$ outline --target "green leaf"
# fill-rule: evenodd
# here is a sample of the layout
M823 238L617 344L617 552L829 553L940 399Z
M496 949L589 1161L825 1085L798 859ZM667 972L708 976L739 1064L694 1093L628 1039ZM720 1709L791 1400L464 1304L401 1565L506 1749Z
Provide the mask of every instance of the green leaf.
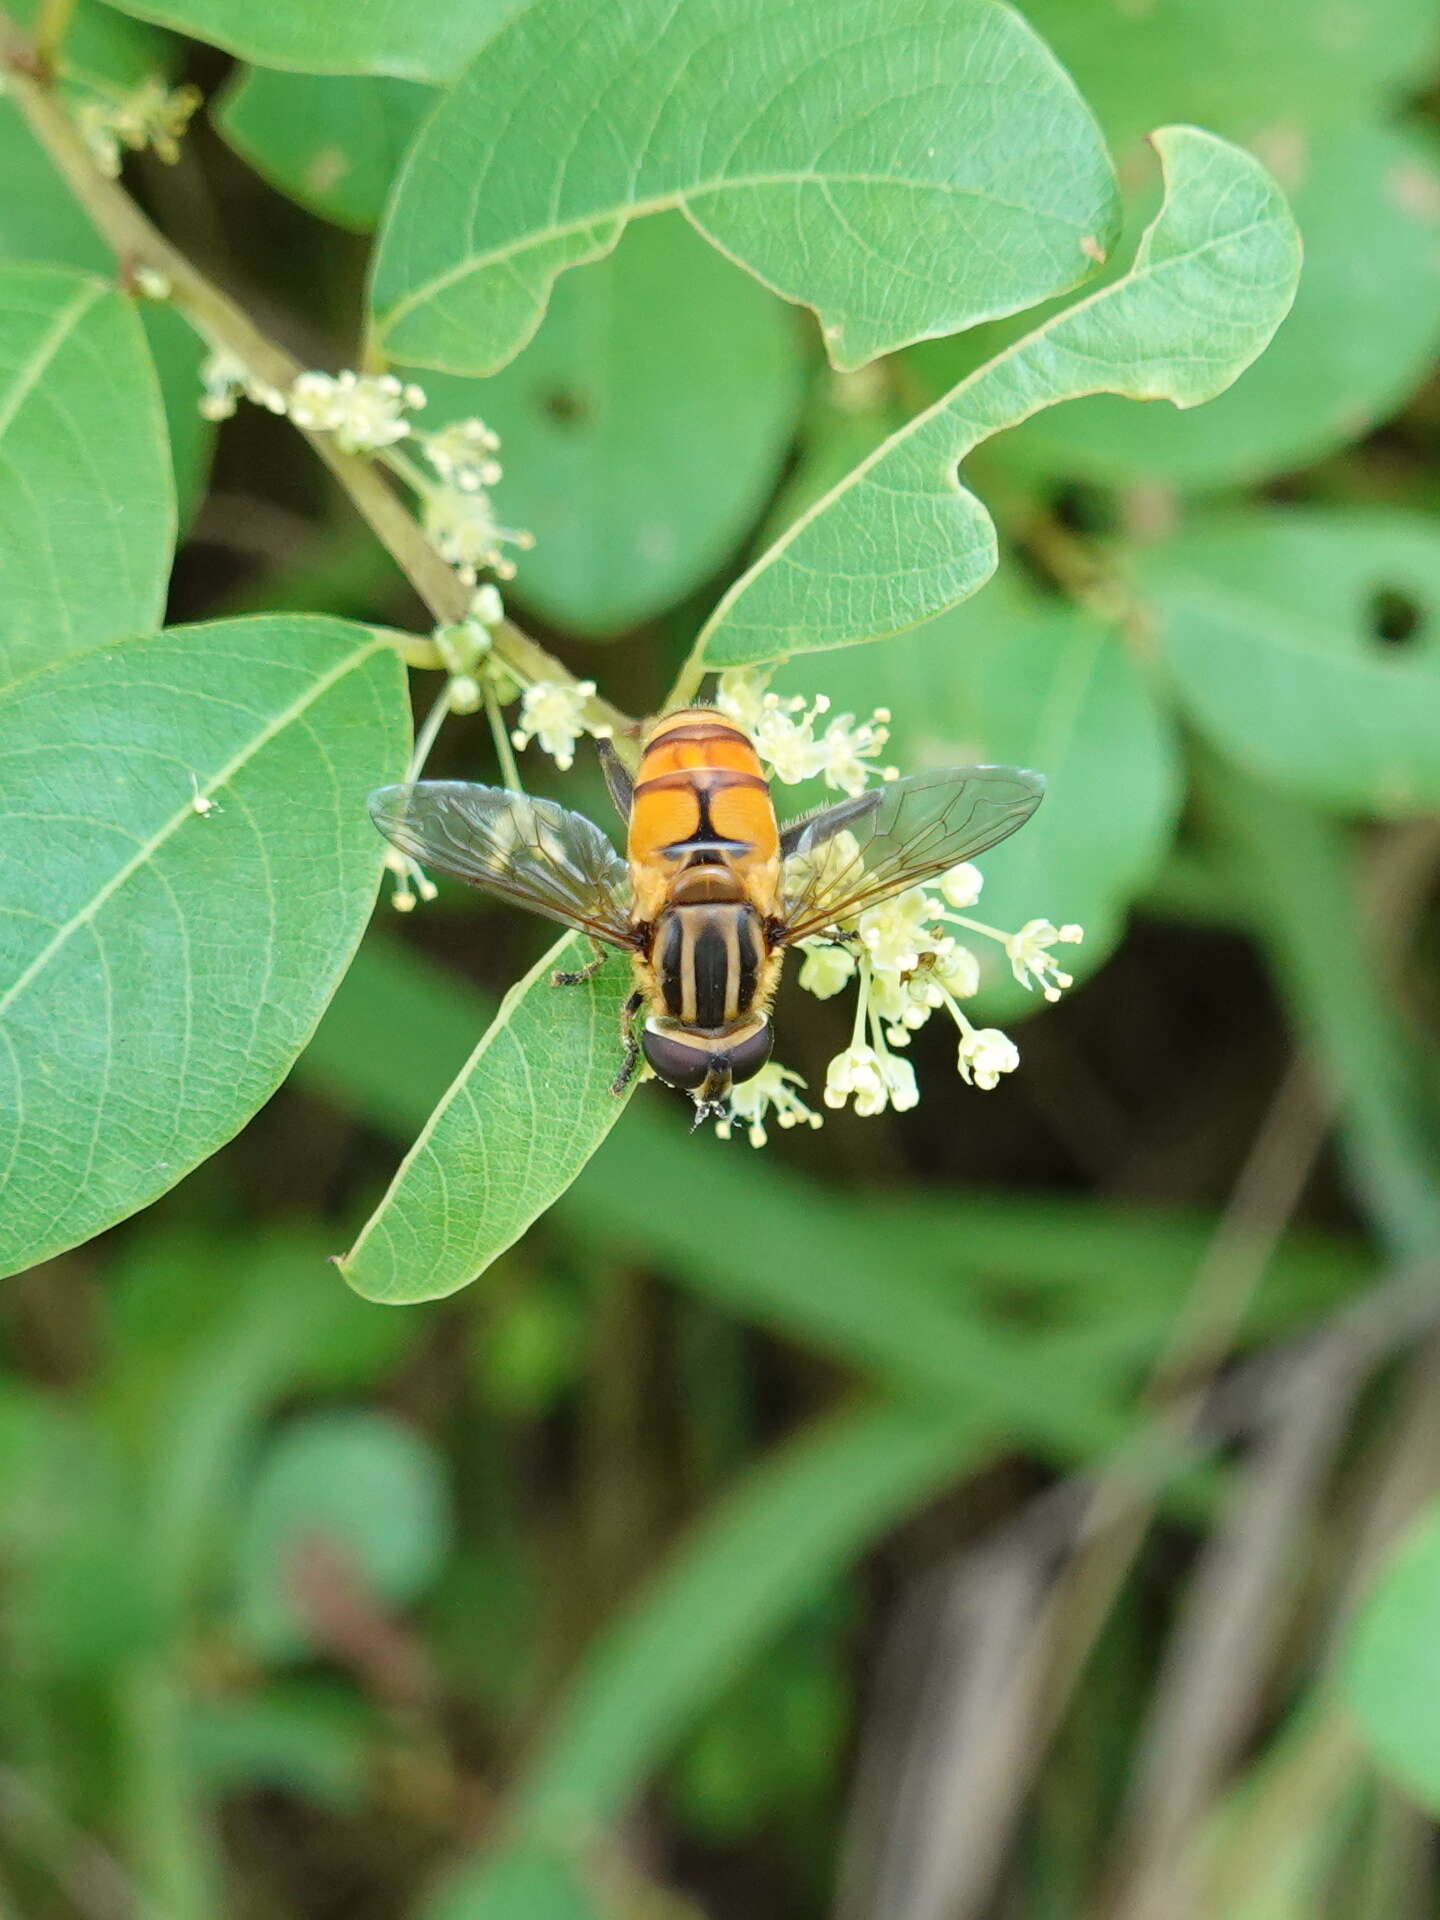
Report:
M1159 613L1162 649L1189 717L1228 757L1291 792L1337 812L1399 817L1440 809L1440 536L1431 520L1393 510L1291 509L1231 516L1195 528L1149 554L1141 574L1144 589ZM1383 635L1384 622L1397 616L1410 631L1390 644Z
M628 218L678 205L716 245L785 297L816 308L835 364L853 367L908 340L963 328L1077 285L1112 240L1116 209L1111 168L1090 116L1064 73L1019 18L990 0L837 0L807 9L756 7L745 0L535 0L494 37L428 125L397 188L375 266L374 307L382 345L395 359L480 374L508 361L536 329L557 273L610 250Z
M1440 1502L1432 1502L1388 1559L1351 1628L1341 1664L1342 1694L1376 1760L1430 1811L1440 1811L1440 1551Z
M721 565L762 511L795 428L801 396L802 345L793 313L701 240L677 214L636 223L608 259L563 278L539 334L517 361L483 384L445 375L424 375L426 429L478 412L501 434L506 470L501 496L506 519L537 536L513 591L517 600L568 631L598 638L629 627L675 603Z
M366 0L365 6L337 7L332 0L282 0L258 6L251 0L123 0L123 11L211 43L258 65L315 74L388 75L420 83L452 80L508 18L526 4L526 0L436 0L420 9L410 0Z
M395 173L435 95L430 88L387 77L342 77L310 73L291 73L253 67L241 71L224 91L211 117L226 140L259 173L295 201L340 226L366 233L378 224Z
M0 548L6 555L4 594L0 606L0 685L53 660L153 626L161 619L175 533L174 493L159 393L139 323L130 304L93 277L61 269L0 266Z
M612 1822L688 1726L752 1654L872 1539L912 1507L981 1459L992 1438L972 1411L928 1412L882 1406L839 1415L793 1441L764 1463L702 1522L663 1574L591 1651L517 1799L514 1837L489 1859L462 1872L421 1909L422 1920L508 1920L523 1912L586 1920L606 1910L599 1893L589 1894L573 1840Z
M982 441L1049 404L1100 390L1192 407L1222 391L1265 346L1289 307L1298 274L1298 238L1281 195L1263 169L1247 155L1204 133L1184 127L1163 129L1153 137L1165 171L1166 199L1123 278L1060 313L983 367L887 442L805 513L726 594L698 641L691 672L827 649L896 633L970 596L996 565L995 529L983 506L959 484L956 467Z
M1316 8L1315 0L1205 0L1158 6L1115 4L1115 0L1022 0L1022 10L1067 67L1118 152L1130 147L1158 120L1194 123L1263 152L1268 144L1280 150L1310 129L1348 123L1402 106L1430 79L1440 46L1440 27L1431 0L1369 0L1361 7Z
M234 1134L283 1078L342 974L373 902L382 853L364 807L367 790L402 773L409 727L402 663L388 639L358 625L289 616L215 623L103 648L24 678L0 694L0 805L8 876L0 933L0 1167L0 1271L9 1272L76 1243L148 1202ZM216 803L203 815L192 806L196 795Z
M878 650L840 653L816 673L814 661L799 662L776 678L779 691L826 692L837 709L864 713L877 704L891 709L891 737L886 754L907 769L994 761L1036 767L1048 779L1044 804L1022 831L981 859L986 889L972 916L1010 932L1037 918L1082 924L1086 941L1064 951L1064 965L1079 979L1098 968L1122 933L1125 911L1158 869L1173 834L1182 789L1176 742L1147 671L1119 629L1074 606L1023 592L1013 577L1002 574L985 593ZM1015 984L999 944L976 937L972 944L983 968L985 1017L1011 1021L1045 1003Z
M617 956L586 983L556 987L549 976L557 969L578 969L589 957L585 941L567 934L509 991L489 1027L429 1120L355 1244L339 1264L348 1282L367 1298L393 1304L436 1298L452 1293L482 1273L570 1183L618 1119L627 1103L608 1090L621 1057L618 1014L630 982L629 964Z
M1077 476L1118 485L1159 481L1191 489L1259 479L1292 470L1360 437L1399 406L1428 376L1440 338L1440 176L1435 143L1418 131L1362 126L1322 133L1286 159L1285 174L1305 248L1305 266L1293 311L1270 349L1216 403L1193 415L1130 407L1110 397L1086 399L1030 421L996 443L995 458L1025 476ZM923 351L929 378L949 376L943 347Z
M295 1422L283 1430L268 1449L240 1527L236 1553L236 1629L246 1645L266 1658L289 1657L312 1648L315 1640L302 1603L307 1554L317 1556L309 1575L320 1586L349 1581L379 1600L397 1605L412 1601L435 1578L447 1550L450 1530L448 1496L435 1448L390 1416L368 1412L321 1412Z

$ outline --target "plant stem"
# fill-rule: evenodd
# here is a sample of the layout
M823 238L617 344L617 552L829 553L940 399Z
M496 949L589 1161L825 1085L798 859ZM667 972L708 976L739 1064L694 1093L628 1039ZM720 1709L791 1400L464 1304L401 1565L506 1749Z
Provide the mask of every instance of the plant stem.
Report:
M55 65L73 16L77 0L41 0L35 28L35 52L40 62L48 69Z
M503 779L510 790L521 794L525 792L503 716L493 685L487 679L484 685L484 703Z
M138 269L147 268L165 277L173 304L206 340L231 355L259 382L285 394L302 368L298 361L260 330L245 311L203 275L149 220L119 183L98 171L82 138L52 90L44 51L28 43L9 14L0 8L0 72L29 127L98 231L117 253L123 282L131 284ZM438 552L374 462L342 452L329 434L298 428L441 624L458 624L469 612L470 592ZM534 641L506 620L492 629L496 652L529 680L542 679L572 685L575 677ZM621 734L632 725L627 715L593 695L584 706L586 724ZM427 642L417 642L405 651L410 664L442 668L439 652Z

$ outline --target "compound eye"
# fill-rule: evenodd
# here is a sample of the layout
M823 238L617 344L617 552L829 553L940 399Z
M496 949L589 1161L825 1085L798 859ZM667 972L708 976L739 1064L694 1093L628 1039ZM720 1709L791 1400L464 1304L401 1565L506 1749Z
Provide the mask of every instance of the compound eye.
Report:
M647 1027L642 1034L642 1044L645 1057L656 1074L671 1087L693 1092L702 1086L713 1064L714 1056L708 1051L688 1045L669 1034L655 1031Z
M732 1082L738 1084L749 1079L759 1072L769 1060L773 1046L773 1029L767 1019L754 1034L739 1042L730 1049L730 1070Z

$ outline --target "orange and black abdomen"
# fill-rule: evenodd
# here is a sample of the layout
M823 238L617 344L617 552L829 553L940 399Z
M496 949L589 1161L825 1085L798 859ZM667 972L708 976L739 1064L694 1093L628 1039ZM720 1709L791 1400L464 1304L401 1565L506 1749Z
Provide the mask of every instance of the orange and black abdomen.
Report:
M685 709L662 717L651 733L636 773L627 847L638 919L655 920L679 872L701 860L725 866L737 880L736 898L745 898L763 914L778 912L779 836L770 789L746 732L710 708Z

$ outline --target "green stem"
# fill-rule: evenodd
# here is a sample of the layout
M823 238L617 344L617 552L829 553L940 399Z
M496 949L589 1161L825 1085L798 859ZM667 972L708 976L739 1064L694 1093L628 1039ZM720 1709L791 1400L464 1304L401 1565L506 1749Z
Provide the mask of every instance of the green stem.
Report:
M0 71L28 126L97 230L115 251L127 284L140 268L149 268L168 281L172 303L205 339L230 354L261 384L287 393L303 366L257 327L248 314L203 275L151 222L118 183L99 172L85 143L55 95L49 66L38 48L29 43L8 13L0 8ZM456 625L469 615L470 591L441 556L375 462L342 452L328 433L299 429L441 624ZM570 686L576 677L508 620L493 630L497 654L529 679L546 679ZM587 725L621 733L631 725L629 717L602 699L591 696L584 710ZM437 668L444 664L432 644L416 640L406 654L411 664Z
M487 715L503 779L508 789L521 795L525 792L502 711L493 686L487 678L484 684L484 698Z
M55 66L72 20L77 0L41 0L35 27L35 51L39 60L47 69Z

